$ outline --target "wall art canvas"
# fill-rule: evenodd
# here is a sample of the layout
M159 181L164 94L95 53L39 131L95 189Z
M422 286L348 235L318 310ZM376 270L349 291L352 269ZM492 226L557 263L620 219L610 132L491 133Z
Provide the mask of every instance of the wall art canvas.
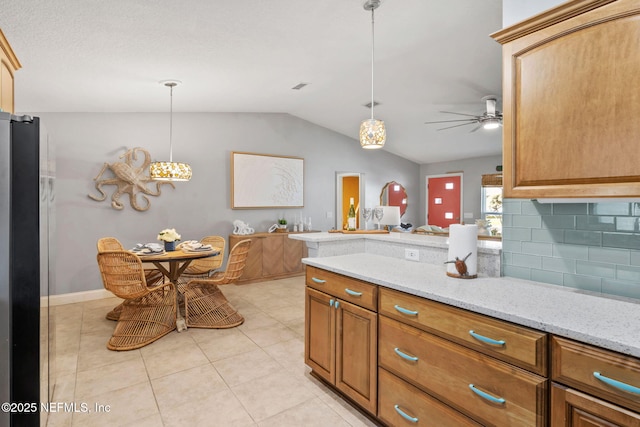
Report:
M304 207L304 158L239 152L231 152L231 209L272 208L276 207L299 208Z

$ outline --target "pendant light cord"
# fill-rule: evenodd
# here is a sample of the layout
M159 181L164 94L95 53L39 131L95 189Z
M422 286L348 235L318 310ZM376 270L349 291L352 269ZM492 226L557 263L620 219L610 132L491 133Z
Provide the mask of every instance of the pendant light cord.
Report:
M371 8L371 15L372 41L371 56L372 60L371 71L371 120L374 120L374 39L374 12L375 8Z
M169 161L172 162L172 121L173 113L172 106L173 88L176 84L169 84L170 90L170 156Z

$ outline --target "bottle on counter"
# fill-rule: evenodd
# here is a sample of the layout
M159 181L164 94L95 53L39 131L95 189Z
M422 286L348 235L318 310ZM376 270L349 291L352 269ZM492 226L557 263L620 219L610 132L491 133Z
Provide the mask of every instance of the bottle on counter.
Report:
M348 219L347 224L347 230L350 231L355 231L356 229L356 216L354 204L354 198L350 198L350 205L347 218Z

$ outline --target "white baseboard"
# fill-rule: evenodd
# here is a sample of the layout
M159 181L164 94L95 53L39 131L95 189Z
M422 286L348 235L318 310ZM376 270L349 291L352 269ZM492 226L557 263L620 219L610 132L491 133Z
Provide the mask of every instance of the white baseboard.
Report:
M41 307L62 305L88 301L114 297L113 294L105 289L100 289L96 290L86 291L49 296L47 305L47 297L41 297Z

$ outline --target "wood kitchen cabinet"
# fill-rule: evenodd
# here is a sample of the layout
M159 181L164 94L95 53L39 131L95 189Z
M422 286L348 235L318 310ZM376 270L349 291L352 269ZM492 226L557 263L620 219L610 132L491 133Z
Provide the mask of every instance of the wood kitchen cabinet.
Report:
M556 427L585 426L601 426L640 427L640 401L640 360L575 341L553 336L551 340L552 370L553 384L551 398L551 426Z
M304 266L300 260L308 255L305 242L288 238L289 233L257 233L250 235L229 235L229 246L232 247L241 240L250 239L252 243L248 255L244 271L237 283L248 283L257 281L295 276L304 274Z
M0 29L0 111L14 113L14 72L21 68L21 65L4 35Z
M640 169L638 165L640 130L640 94L637 89L640 59L640 2L636 0L572 0L515 25L492 34L493 38L503 45L503 181L505 197L540 198L637 197L640 193Z
M308 267L305 310L305 363L310 366L315 374L334 387L371 414L376 416L377 398L377 315L375 311L364 307L375 301L376 286Z

